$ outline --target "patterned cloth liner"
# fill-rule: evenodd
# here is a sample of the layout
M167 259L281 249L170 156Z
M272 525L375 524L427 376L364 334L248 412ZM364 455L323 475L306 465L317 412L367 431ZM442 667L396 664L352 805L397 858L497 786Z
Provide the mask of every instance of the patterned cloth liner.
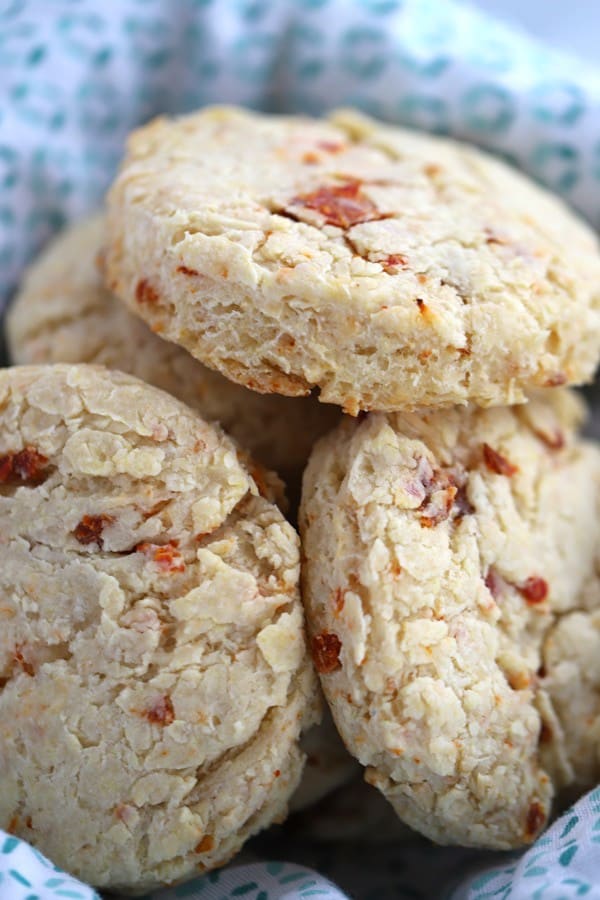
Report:
M352 104L392 121L472 140L505 156L567 198L595 225L600 225L600 70L553 50L467 6L445 0L139 0L104 3L94 0L0 0L0 306L4 305L17 284L26 262L56 229L97 206L114 173L129 129L156 114L185 112L210 102L231 102L268 110L317 113L334 106ZM600 898L600 788L583 799L525 854L479 874L446 895L454 900ZM152 895L153 900L178 898L270 900L306 897L339 898L346 896L320 876L298 865L269 863L233 868ZM49 900L60 897L96 899L96 892L59 871L28 845L0 831L0 900ZM426 888L428 863L448 852L427 847L423 873L404 890L374 888L356 897L440 897ZM392 885L397 866L397 848L391 846L385 883Z
M588 900L600 900L600 787L574 804L525 854L503 854L503 863L467 878L459 887L447 891L445 900L567 900L584 897ZM304 866L279 862L267 862L226 868L175 887L152 893L142 900L274 900L349 900L346 894L322 876ZM60 871L36 850L17 838L0 831L0 900L57 900L62 897L77 900L100 900L99 895L91 888ZM438 900L439 894L402 893L396 893L397 899L426 896ZM428 854L432 859L436 849L431 848ZM378 891L371 896L381 898L382 894Z

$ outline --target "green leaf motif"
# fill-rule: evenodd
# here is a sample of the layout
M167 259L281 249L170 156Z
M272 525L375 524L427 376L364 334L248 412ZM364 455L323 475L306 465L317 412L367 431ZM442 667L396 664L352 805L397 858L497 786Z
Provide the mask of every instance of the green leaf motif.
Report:
M579 822L579 818L576 814L569 819L560 835L561 840L567 836L577 824Z
M556 190L565 191L572 189L579 179L579 170L578 166L579 154L576 148L569 144L563 143L541 143L534 150L532 157L532 163L538 177L545 183Z
M264 33L244 35L235 42L233 50L234 70L236 76L243 81L247 80L252 83L262 82L269 80L274 71L276 63L273 52L276 39L273 35Z
M129 52L135 61L140 63L149 70L161 69L171 58L171 49L165 41L165 36L169 33L167 21L159 19L129 17L125 22L125 31L129 38Z
M237 0L238 13L247 23L254 23L260 21L266 14L269 10L269 4L268 0Z
M53 131L62 129L66 121L66 111L63 104L64 94L58 84L47 81L34 82L28 83L21 82L14 86L11 93L15 111L20 118L40 128L47 128Z
M573 842L571 846L567 847L559 856L559 861L560 865L564 867L568 867L576 854L578 850L578 846L576 842Z
M231 896L233 897L244 896L254 891L258 890L258 884L255 882L247 882L231 890Z
M349 28L343 35L341 44L342 54L341 65L347 72L355 77L363 79L371 79L380 75L388 65L389 60L385 51L386 45L386 35L379 29L366 26Z
M287 36L289 53L287 69L301 80L313 79L321 74L325 66L325 62L321 54L315 49L321 47L323 43L323 35L321 30L305 24L296 24L290 28Z
M443 55L435 56L429 59L422 59L415 55L402 52L398 57L399 62L405 69L422 78L433 79L438 77L447 70L452 61L448 56Z
M284 868L284 863L273 861L275 862L270 862L266 863L266 868L267 872L271 875L276 876L282 872Z
M106 64L111 57L112 52L110 47L102 40L102 33L105 28L105 20L95 12L73 12L62 16L57 20L56 27L61 38L64 49L72 56L91 63L96 67L100 67Z
M524 873L524 877L534 877L546 874L547 870L546 867L540 866L534 866L527 869Z
M448 112L445 102L435 95L411 94L404 97L398 107L399 116L403 122L413 127L425 129L434 133L443 134L448 132Z
M18 159L16 151L11 147L7 145L0 145L0 186L5 189L11 188L16 184L18 176Z
M496 134L507 130L516 116L516 109L514 99L509 91L496 85L490 84L477 84L465 92L461 100L461 107L467 126L475 131Z
M399 11L402 5L398 0L360 0L361 5L365 8L367 12L375 15L384 16Z
M19 844L19 839L14 837L9 837L4 840L1 852L4 854L10 854L16 849Z
M553 82L539 85L532 90L531 97L533 114L539 121L562 126L574 125L585 112L585 104L583 92L580 87L574 84Z

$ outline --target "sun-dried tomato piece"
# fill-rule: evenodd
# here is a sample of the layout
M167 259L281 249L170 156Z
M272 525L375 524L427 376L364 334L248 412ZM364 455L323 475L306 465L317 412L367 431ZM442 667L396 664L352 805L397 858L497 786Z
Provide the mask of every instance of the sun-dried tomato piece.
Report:
M539 576L532 576L526 579L524 583L520 585L516 585L518 592L523 596L528 604L535 605L544 601L548 597L549 587L547 581Z
M484 582L494 599L498 599L502 592L502 587L505 581L499 576L494 567L490 567L485 577Z
M214 848L215 844L214 839L212 835L205 835L201 840L195 847L195 852L198 853L210 852Z
M554 387L563 385L567 383L568 379L565 373L560 372L556 372L548 377L543 386L550 387Z
M314 636L311 643L312 657L317 671L321 674L329 674L335 671L341 667L340 655L342 644L340 640L336 634L325 631Z
M173 704L171 698L167 695L156 699L150 707L146 710L145 715L149 722L163 726L168 726L174 721L175 717Z
M143 553L152 559L162 571L169 573L184 571L186 566L183 556L177 548L177 541L172 541L162 545L159 545L147 542L142 542L135 547L136 551Z
M76 527L73 533L77 541L83 545L97 544L101 549L103 546L103 541L102 534L105 527L115 521L114 517L106 514L98 515L84 515Z
M14 660L27 675L34 676L35 672L33 665L27 660L23 654L23 644L16 644L13 656Z
M338 615L342 612L344 606L345 600L345 591L339 586L333 593L333 606L335 614Z
M308 151L303 154L301 159L304 164L310 165L314 165L320 163L320 158L318 154L313 151Z
M466 495L466 474L459 468L433 470L430 466L424 465L423 458L419 462L418 470L420 483L425 490L425 497L419 509L422 513L419 523L424 527L434 527L449 518L458 519L468 514L472 514L474 510Z
M48 463L48 458L37 451L34 447L26 446L23 450L13 453L9 453L0 457L0 483L15 482L27 482L37 484L44 479L44 472Z
M321 149L325 151L330 153L335 154L342 152L345 148L344 144L340 142L336 142L332 141L323 140L317 142L317 146Z
M406 257L400 254L391 254L384 258L378 261L387 274L395 274L398 270L398 268L405 268L408 264Z
M450 483L447 487L441 487L432 491L428 497L426 503L422 508L422 514L420 518L420 524L424 527L434 527L449 518L453 506L453 502L457 492L457 488Z
M460 485L457 489L453 504L453 511L456 518L461 518L467 515L472 515L476 510L467 497L466 485Z
M513 464L505 457L485 442L483 445L483 456L485 464L489 470L497 474L510 477L519 471L517 466Z
M147 279L140 279L137 284L135 294L136 299L139 304L148 305L156 305L159 301L159 294Z
M16 475L23 481L37 480L41 472L46 466L48 462L48 458L44 455L40 453L33 447L28 446L16 454L13 461L13 469Z
M557 428L551 433L539 430L535 431L536 436L551 449L557 451L563 449L566 442L564 433L559 429Z
M537 799L532 801L527 812L525 830L525 836L527 840L532 840L538 833L545 824L547 817L545 812L542 806Z
M523 670L521 671L511 672L507 677L508 682L513 690L517 691L524 690L531 685L531 678L528 672Z
M381 218L381 214L374 203L362 192L360 182L355 180L339 185L324 186L310 193L294 197L293 205L300 205L318 212L322 215L326 223L343 229L347 229L354 225L374 220Z

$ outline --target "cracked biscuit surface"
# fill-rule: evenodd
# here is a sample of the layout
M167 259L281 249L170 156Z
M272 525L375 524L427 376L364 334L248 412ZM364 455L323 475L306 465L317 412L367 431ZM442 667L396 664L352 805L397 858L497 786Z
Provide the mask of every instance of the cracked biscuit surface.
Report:
M512 408L474 409L366 416L362 421L346 420L316 446L305 474L300 518L304 552L303 585L313 655L329 705L347 747L367 769L366 779L380 789L406 823L440 843L507 848L531 843L546 823L555 793L592 785L599 778L600 676L597 662L600 604L598 507L600 480L599 448L578 439L574 430L582 410L575 396L564 390L547 399Z
M528 389L590 380L600 351L600 258L596 236L561 203L505 164L465 145L388 126L350 112L335 113L329 120L271 116L227 108L214 108L173 120L159 119L133 133L121 171L110 193L106 275L111 288L161 335L183 346L204 363L258 392L303 395L318 386L322 400L340 405L353 414L360 410L388 411L474 402L483 406L522 402Z
M97 886L136 894L225 863L251 834L282 816L301 775L304 757L298 746L300 733L318 714L316 679L306 649L298 586L299 552L297 535L275 506L261 497L229 438L171 397L129 376L95 366L61 366L5 369L0 374L0 509L0 825L34 844L59 865Z
M57 238L31 267L8 316L7 331L12 360L20 364L58 363L95 363L127 372L174 395L211 421L217 421L259 461L290 481L298 480L315 441L339 420L339 412L334 406L322 406L314 397L294 401L276 396L264 397L233 383L200 363L179 347L158 337L103 286L101 272L105 221L101 214L71 227Z

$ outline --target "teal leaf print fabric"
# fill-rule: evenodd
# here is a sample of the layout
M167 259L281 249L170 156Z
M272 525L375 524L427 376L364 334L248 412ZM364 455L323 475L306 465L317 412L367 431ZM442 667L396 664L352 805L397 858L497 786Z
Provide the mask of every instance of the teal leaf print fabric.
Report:
M461 885L440 890L439 872L455 873L466 867L473 869L474 851L436 847L423 840L416 846L391 844L387 869L366 869L359 883L355 883L352 895L356 900L485 900L600 900L600 787L574 804L525 854L486 854L487 867L468 876L463 873ZM322 875L302 865L284 862L262 862L229 867L176 886L148 894L143 900L311 900L349 900L348 895ZM62 897L77 900L101 900L93 890L57 869L37 851L17 838L0 831L0 900L57 900ZM398 872L403 872L402 887L398 888ZM499 860L490 866L489 858Z
M0 900L69 900L100 900L99 896L94 890L58 869L40 853L23 841L0 830Z
M511 855L509 861L473 876L452 893L449 900L574 900L581 897L587 900L600 900L600 788L596 788L558 819L528 852L520 856Z
M241 866L235 866L215 872L174 888L156 892L148 896L142 900L238 900L314 900L348 900L347 895L324 877L303 866L281 862L267 862Z

